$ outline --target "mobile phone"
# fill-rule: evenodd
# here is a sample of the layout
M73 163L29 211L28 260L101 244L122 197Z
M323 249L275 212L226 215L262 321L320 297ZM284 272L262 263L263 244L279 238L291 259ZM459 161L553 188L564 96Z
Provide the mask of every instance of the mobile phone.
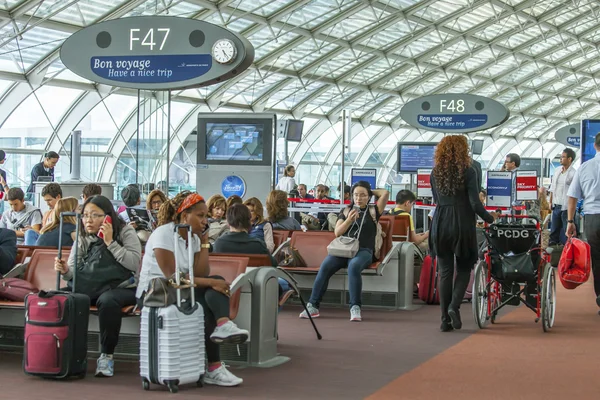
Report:
M302 224L301 227L301 228L303 232L307 232L308 230L306 226Z
M112 218L108 215L106 215L103 221L103 225L104 223L108 223L112 224ZM102 231L99 231L97 235L99 238L104 239L104 233L103 235Z

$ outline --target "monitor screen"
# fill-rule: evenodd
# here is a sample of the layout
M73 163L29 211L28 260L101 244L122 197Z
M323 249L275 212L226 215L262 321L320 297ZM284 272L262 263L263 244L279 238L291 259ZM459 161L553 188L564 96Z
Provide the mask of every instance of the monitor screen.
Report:
M287 120L285 127L285 136L288 141L300 142L302 138L303 129L303 125L305 123L301 120Z
M429 169L433 168L435 150L438 143L398 143L398 147L397 151L398 155L398 166L397 173L416 173L418 169Z
M264 152L263 146L264 124L257 124L237 122L208 122L206 125L206 146L205 155L207 161L262 161Z
M521 158L521 163L519 169L525 171L536 171L538 177L545 177L549 176L550 170L550 160L545 158Z
M471 149L473 155L481 155L483 150L484 140L478 139L476 139L472 141Z
M595 137L600 131L600 120L583 120L581 128L581 163L585 162L595 157L596 152L594 147Z

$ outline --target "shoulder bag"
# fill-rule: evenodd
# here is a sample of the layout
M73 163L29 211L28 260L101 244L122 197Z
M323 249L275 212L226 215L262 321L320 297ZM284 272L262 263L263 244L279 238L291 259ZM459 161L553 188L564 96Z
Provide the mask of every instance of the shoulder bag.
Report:
M277 253L274 257L279 267L291 267L306 268L307 264L296 248L292 247L289 241L284 243Z
M336 238L327 246L328 255L338 257L351 259L351 258L355 257L359 250L359 239L362 228L366 215L363 215L361 222L358 232L355 238L354 237L344 236L343 235ZM346 217L350 214L347 207L343 212Z

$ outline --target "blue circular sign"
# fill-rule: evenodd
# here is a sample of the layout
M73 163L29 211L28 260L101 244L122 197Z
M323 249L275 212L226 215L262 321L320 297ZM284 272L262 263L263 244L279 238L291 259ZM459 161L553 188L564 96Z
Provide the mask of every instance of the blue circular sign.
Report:
M239 176L235 175L231 175L226 177L222 182L221 189L223 196L227 198L230 196L235 195L242 197L244 196L246 189L246 184L244 180Z

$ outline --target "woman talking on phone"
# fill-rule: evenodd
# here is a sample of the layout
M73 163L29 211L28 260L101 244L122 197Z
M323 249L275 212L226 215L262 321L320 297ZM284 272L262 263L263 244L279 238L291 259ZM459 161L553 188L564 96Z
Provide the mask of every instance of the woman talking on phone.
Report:
M103 377L113 376L114 370L113 354L118 341L122 317L121 308L136 304L135 289L135 275L139 268L141 257L141 246L134 228L126 224L119 219L109 199L101 195L89 197L84 203L82 211L82 224L80 236L73 246L67 261L55 258L55 270L59 271L70 288L74 268L77 268L75 292L87 294L90 298L91 304L97 306L101 341L101 355L97 362L96 376ZM75 246L77 246L77 261L75 257Z
M220 359L219 344L224 343L241 344L248 339L248 331L238 328L234 322L229 319L229 284L221 276L210 276L209 258L208 209L203 197L194 192L184 191L162 204L158 214L158 226L148 240L140 274L140 282L137 290L138 304L143 303L143 298L153 278L170 277L175 274L175 251L181 268L187 268L190 262L188 254L188 246L192 246L194 254L193 264L194 268L195 298L203 307L205 320L204 333L208 366L203 383L222 386L237 386L244 381L227 370ZM188 230L179 228L175 239L175 224L185 224L191 227L193 235L193 243L188 243Z
M361 272L371 264L374 259L375 237L377 233L377 223L384 210L390 195L387 190L376 190L372 191L369 182L359 181L351 187L351 203L339 215L335 229L335 237L345 236L358 238L359 244L359 250L353 258L345 258L328 255L322 263L315 281L307 308L313 318L320 316L319 309L320 302L327 289L329 280L339 269L347 267L350 298L350 321L361 321L361 305L362 279ZM374 195L379 198L374 206L368 204L370 199ZM305 311L300 314L300 318L309 318Z
M495 220L495 213L488 213L481 202L479 195L480 190L476 171L471 165L468 143L466 137L459 135L445 136L437 146L434 158L434 166L431 176L431 182L434 202L436 207L431 226L429 243L432 255L437 256L438 270L440 274L439 292L442 315L441 331L445 332L462 327L459 309L464 297L470 278L470 273L478 258L478 248L476 230L476 214L489 224ZM456 277L454 277L456 262Z

